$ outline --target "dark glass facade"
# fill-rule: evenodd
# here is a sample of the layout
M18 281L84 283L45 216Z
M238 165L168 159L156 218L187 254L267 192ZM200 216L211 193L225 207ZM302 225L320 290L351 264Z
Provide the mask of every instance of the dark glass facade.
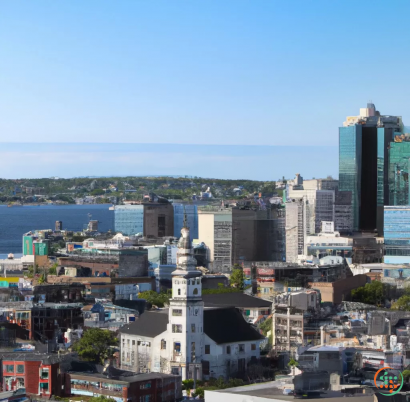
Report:
M359 214L361 187L362 137L362 125L356 125L352 126L339 128L339 191L350 191L352 195L353 221L353 230L359 230Z

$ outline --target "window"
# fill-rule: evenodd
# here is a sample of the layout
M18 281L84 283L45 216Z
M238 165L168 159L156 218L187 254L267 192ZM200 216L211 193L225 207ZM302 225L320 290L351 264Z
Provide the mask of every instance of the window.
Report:
M200 280L198 278L197 280L197 285L201 284L200 283Z
M151 388L151 382L148 382L140 385L140 389L146 389Z
M174 345L174 351L176 354L180 354L181 352L181 346L180 342L175 342Z
M190 285L190 280L189 281L188 279L187 284Z
M172 311L172 315L175 316L182 316L182 309L173 309Z
M42 392L47 394L49 391L49 384L48 382L46 383L40 383L40 389Z
M9 373L13 373L14 371L14 365L6 365L6 372Z
M127 339L127 346L128 348L130 344L130 340L128 339Z
M205 375L209 375L210 373L210 366L209 361L202 361L202 373Z
M178 289L178 295L181 295L181 289Z
M239 348L239 352L245 352L245 345L244 344L239 344L238 346Z
M193 333L197 332L195 330L195 324L191 324L191 332Z
M227 346L226 351L227 354L231 354L231 346Z
M161 341L161 349L164 350L166 349L166 342L163 338Z
M24 365L18 364L17 367L17 373L24 373Z
M254 351L256 350L256 344L251 344L251 350Z
M132 340L132 346L135 346L135 340Z
M49 377L49 370L47 369L42 369L40 372L40 378L43 379L48 379Z
M182 325L178 324L173 324L172 327L172 332L175 333L182 333Z
M180 374L179 367L172 367L171 372L171 374L175 375L179 375Z
M205 354L210 354L210 345L205 345Z
M193 294L196 295L198 294L198 288L196 288L193 290Z

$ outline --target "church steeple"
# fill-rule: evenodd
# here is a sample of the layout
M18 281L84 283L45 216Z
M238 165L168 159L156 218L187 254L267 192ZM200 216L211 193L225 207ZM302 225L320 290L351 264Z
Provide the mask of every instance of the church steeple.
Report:
M201 378L201 360L203 352L203 315L202 288L201 279L202 273L197 269L190 237L190 234L185 213L184 220L184 224L181 230L181 237L178 242L177 261L177 268L172 274L172 298L170 301L169 319L168 330L172 337L172 348L170 358L170 365L178 370L184 380L188 378Z

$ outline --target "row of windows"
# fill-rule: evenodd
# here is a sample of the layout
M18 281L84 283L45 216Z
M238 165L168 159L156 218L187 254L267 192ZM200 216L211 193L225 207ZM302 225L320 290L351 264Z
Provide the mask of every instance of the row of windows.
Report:
M15 366L13 365L6 365L2 368L8 373L14 373ZM24 365L18 364L16 366L16 373L22 374L23 372L24 374Z
M193 279L191 280L187 280L186 283L184 279L183 281L182 279L181 284L185 284L185 283L189 285L199 285L200 283L200 279ZM179 280L175 280L175 284L180 284Z
M172 332L175 333L182 333L182 325L180 324L173 324L172 327ZM196 331L196 326L195 324L191 324L191 333L195 333ZM202 328L198 328L199 332L202 332Z
M193 294L196 295L199 293L198 290L198 288L196 288L193 290ZM181 289L178 289L178 290L177 294L180 295L181 295Z

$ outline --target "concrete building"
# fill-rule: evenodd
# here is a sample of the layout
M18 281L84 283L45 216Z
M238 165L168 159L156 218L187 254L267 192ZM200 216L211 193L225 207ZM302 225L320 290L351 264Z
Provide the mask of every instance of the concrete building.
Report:
M173 236L174 232L174 209L171 203L165 202L148 202L136 205L125 205L115 206L114 213L115 222L114 227L116 232L120 232L124 235L134 235L141 233L146 237L156 237Z
M307 234L310 233L309 228L311 227L310 223L311 206L306 198L297 199L286 202L285 206L286 212L286 225L285 229L286 237L286 262L297 262L298 255L305 254L305 242Z
M219 273L227 273L231 272L232 264L232 209L218 207L206 206L198 208L198 232L200 241L205 243L209 249L209 268L211 272Z
M275 351L288 351L293 353L302 345L312 345L319 344L320 340L320 328L310 328L307 324L307 317L310 317L320 310L320 297L319 292L312 290L302 290L300 291L278 295L274 299L274 306L272 314L272 346Z
M269 205L263 209L247 207L236 207L232 209L232 249L233 263L238 264L244 261L266 260L267 261L285 261L285 208L280 205Z
M351 238L340 236L340 233L334 230L334 222L322 222L322 231L318 234L306 236L306 247L307 255L322 258L326 256L339 256L345 258L348 264L352 264L353 246L353 239Z

